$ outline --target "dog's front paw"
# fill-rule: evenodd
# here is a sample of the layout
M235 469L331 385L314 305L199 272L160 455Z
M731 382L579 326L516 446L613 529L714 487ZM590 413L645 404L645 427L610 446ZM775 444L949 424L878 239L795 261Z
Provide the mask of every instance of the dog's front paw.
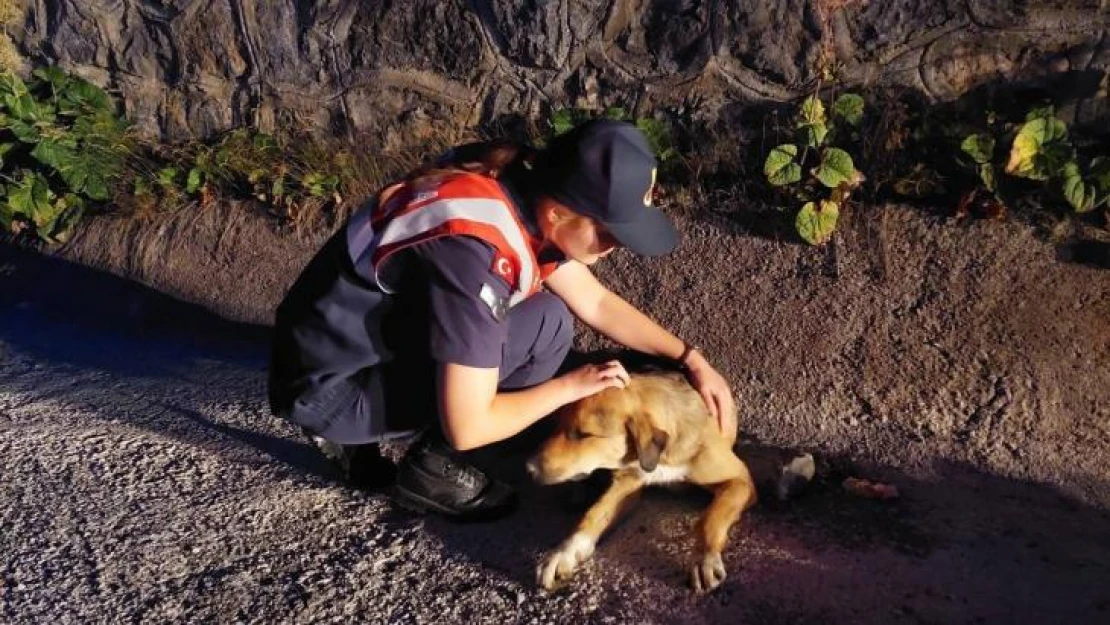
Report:
M706 553L691 567L690 584L697 593L704 593L712 591L724 581L726 573L720 553Z
M543 560L537 569L537 581L545 590L552 591L568 580L578 566L590 558L594 552L595 542L590 537L576 533L566 540L559 549L548 556Z

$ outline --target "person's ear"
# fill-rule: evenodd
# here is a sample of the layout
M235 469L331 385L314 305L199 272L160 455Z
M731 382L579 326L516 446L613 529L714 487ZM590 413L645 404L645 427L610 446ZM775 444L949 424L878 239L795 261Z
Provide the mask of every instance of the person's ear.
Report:
M558 202L552 201L542 202L542 210L546 213L546 217L549 223L556 224L568 221L575 217L575 213Z
M541 224L553 224L555 221L554 212L557 205L550 201L550 199L546 197L540 197L535 205L536 214L537 218Z

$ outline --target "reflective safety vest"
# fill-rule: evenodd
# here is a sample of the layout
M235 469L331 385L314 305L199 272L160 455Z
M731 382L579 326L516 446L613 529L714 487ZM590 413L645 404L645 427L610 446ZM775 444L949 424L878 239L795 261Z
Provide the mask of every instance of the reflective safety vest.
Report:
M369 279L385 293L394 293L397 289L383 278L382 268L395 253L424 241L443 236L464 235L476 237L493 247L495 252L491 270L505 280L510 288L509 307L514 306L538 290L542 281L557 267L557 263L539 264L534 249L538 242L519 219L511 201L496 180L477 174L462 172L448 175L434 187L418 190L404 182L388 188L374 201L359 209L349 220L346 233L348 252L357 274Z

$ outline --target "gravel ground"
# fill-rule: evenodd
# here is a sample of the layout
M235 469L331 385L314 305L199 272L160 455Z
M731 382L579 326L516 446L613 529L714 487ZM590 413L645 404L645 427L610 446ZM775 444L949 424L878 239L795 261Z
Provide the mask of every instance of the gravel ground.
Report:
M340 487L293 429L269 416L264 406L265 329L229 323L112 277L0 246L0 623L196 622L550 623L1087 623L1110 619L1110 516L1097 495L1077 499L1065 488L995 474L969 463L941 459L924 468L858 464L842 456L822 459L823 474L810 492L788 505L760 504L735 528L725 557L730 576L715 595L694 598L683 585L692 523L708 499L697 491L651 492L627 521L615 529L571 586L552 596L539 591L533 581L534 562L568 533L579 511L559 490L524 487L522 509L515 516L492 524L461 526L397 511L382 497ZM897 484L903 495L894 502L853 499L836 485L849 472Z

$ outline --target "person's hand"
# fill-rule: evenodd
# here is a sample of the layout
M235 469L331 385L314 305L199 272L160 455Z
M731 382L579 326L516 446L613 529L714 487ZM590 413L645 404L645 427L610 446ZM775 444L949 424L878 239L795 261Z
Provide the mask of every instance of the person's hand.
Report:
M687 367L687 376L692 385L699 393L703 399L710 413L717 421L718 427L723 434L735 434L737 427L736 411L734 400L727 381L696 351L689 360Z
M630 376L620 362L615 359L604 363L584 365L562 376L570 395L568 402L584 398L611 387L618 388L625 388L630 382Z

